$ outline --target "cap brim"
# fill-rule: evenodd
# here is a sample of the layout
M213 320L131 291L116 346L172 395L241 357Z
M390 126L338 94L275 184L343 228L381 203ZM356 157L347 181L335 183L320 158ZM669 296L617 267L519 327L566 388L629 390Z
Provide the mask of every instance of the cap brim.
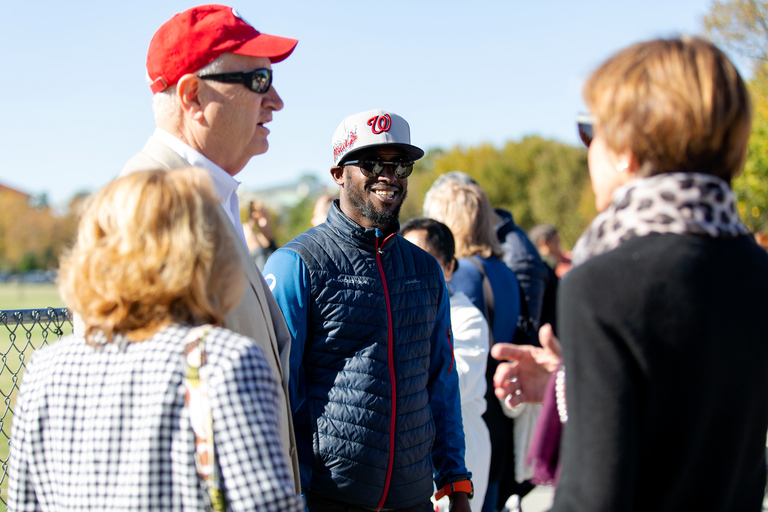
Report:
M294 50L299 40L288 38L261 33L258 36L246 42L235 50L231 50L232 53L254 57L264 57L269 58L272 63L280 62L288 57Z
M384 147L391 148L395 148L403 151L407 157L414 161L421 159L424 155L424 151L416 146L402 143L383 143L379 144L372 144L360 147L346 153L340 162L351 160L353 155L356 155L372 148Z

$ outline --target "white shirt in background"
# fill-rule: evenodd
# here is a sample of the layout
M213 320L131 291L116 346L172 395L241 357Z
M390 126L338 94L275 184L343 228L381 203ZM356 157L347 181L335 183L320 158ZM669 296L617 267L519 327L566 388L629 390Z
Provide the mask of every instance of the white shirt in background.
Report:
M489 351L489 327L483 315L463 292L457 292L450 296L451 320L454 343L454 355L458 374L461 397L461 405L466 447L465 454L465 465L472 474L474 493L472 501L473 511L482 508L488 483L491 452L490 435L482 416L486 410L486 380L485 376ZM449 508L449 497L444 497L437 504L440 512L447 512Z

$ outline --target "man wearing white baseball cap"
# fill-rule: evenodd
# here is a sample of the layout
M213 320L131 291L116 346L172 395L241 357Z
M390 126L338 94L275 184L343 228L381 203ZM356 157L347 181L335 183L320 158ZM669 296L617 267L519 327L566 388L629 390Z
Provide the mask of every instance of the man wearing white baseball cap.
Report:
M298 40L261 33L243 19L232 7L211 4L194 7L175 15L158 29L150 42L146 64L147 77L153 94L153 107L157 128L142 150L126 164L121 174L150 169L170 169L193 166L205 169L211 178L223 212L230 220L226 226L235 243L243 268L244 292L241 301L225 318L225 327L255 340L263 351L278 384L277 419L286 466L293 469L294 491L299 493L298 462L287 395L290 336L277 304L267 288L246 247L236 193L239 183L234 178L253 156L267 151L269 129L264 125L272 120L273 113L283 108L283 102L272 84L272 64L286 59L294 50ZM270 471L282 476L282 465L270 465Z
M472 493L471 475L464 465L464 441L457 373L453 356L448 292L438 263L431 255L399 236L398 214L407 192L408 177L424 151L410 143L410 126L400 115L380 110L373 110L345 117L332 138L333 164L329 172L340 187L340 198L333 202L325 222L303 233L271 255L263 273L282 310L292 336L290 389L302 484L309 510L389 510L432 511L431 497L436 484L440 496L449 494L454 512L467 511Z

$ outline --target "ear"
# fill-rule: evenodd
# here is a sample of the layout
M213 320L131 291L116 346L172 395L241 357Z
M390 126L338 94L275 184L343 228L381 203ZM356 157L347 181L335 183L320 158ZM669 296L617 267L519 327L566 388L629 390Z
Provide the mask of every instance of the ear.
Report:
M632 179L636 177L637 173L640 168L640 164L636 156L632 152L631 150L625 150L621 152L616 154L616 158L618 163L617 170L621 167Z
M450 262L449 262L443 267L444 277L445 281L447 282L451 280L452 276L455 271L457 266L457 262L456 258L452 258Z
M344 185L344 168L341 166L335 166L330 168L330 173L333 179L337 185L342 186Z
M186 74L177 82L177 96L183 111L194 119L200 119L203 115L203 103L201 95L202 83L201 79L195 75L190 74Z

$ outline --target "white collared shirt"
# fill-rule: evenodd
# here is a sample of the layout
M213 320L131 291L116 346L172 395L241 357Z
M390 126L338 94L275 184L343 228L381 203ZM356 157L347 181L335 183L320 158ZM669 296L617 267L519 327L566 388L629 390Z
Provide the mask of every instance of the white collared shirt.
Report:
M236 193L240 183L215 163L168 132L160 128L156 128L153 137L167 146L192 166L200 167L208 171L213 183L218 199L227 216L234 226L242 241L247 246L240 216L239 200Z

